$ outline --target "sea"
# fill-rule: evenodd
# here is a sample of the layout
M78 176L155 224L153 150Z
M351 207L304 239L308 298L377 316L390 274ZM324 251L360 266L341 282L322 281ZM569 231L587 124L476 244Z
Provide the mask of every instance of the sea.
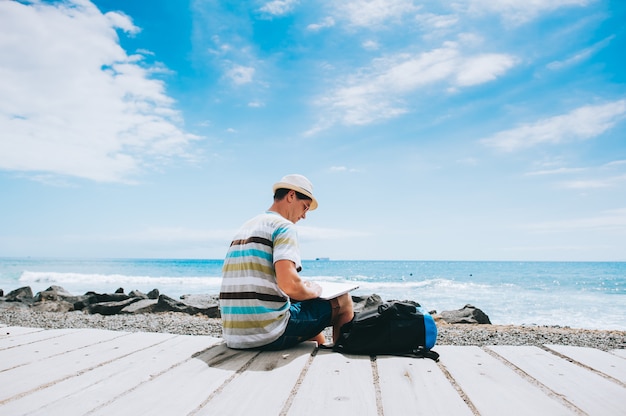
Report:
M363 261L332 260L324 259L304 260L301 277L306 279L358 283L359 287L353 294L365 296L378 293L383 299L410 300L419 302L425 309L438 312L459 309L470 303L487 314L494 325L544 325L576 328L626 330L626 262L536 262L514 261ZM30 258L0 258L0 287L6 294L19 287L30 286L34 293L44 290L53 285L59 286L76 295L91 291L109 293L121 288L126 291L139 290L145 293L156 288L162 293L176 299L185 294L218 294L221 281L222 259L110 259Z

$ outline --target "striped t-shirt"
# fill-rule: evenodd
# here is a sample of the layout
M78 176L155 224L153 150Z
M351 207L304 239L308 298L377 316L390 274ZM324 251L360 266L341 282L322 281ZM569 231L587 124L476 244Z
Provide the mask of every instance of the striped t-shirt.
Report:
M282 335L289 319L290 299L278 286L273 263L280 260L289 260L294 262L298 271L302 268L295 225L277 213L268 211L250 220L242 226L235 236L228 251L223 265L220 295L220 305L223 328L223 335L227 345L232 348L252 348L269 344Z

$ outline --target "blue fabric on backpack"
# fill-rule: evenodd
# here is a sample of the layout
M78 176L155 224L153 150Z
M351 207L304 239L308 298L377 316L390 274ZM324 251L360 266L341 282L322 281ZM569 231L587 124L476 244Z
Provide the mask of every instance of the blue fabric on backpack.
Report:
M419 305L415 308L424 316L425 336L425 343L424 347L427 349L431 349L435 346L438 334L438 330L435 322L433 317Z

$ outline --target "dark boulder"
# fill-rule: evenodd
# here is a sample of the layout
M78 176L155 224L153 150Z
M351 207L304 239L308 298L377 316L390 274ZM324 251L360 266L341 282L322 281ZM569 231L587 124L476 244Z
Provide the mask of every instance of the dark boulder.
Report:
M124 308L131 304L141 300L140 298L128 298L124 300L118 301L101 302L92 304L87 306L87 310L90 314L113 315L120 313Z
M448 311L442 311L440 316L443 321L449 324L491 324L489 317L481 310L469 304L458 310Z
M197 312L205 315L211 318L218 318L221 316L219 308L219 295L193 294L187 294L180 297L181 301L185 304L193 307Z
M120 312L122 314L143 314L150 313L154 312L155 307L159 300L153 299L141 299L131 304L124 307Z
M5 301L10 302L34 303L34 301L32 289L28 286L22 287L14 290L8 293L5 298Z
M153 312L178 312L190 314L192 315L201 313L209 317L220 317L219 309L219 305L216 303L212 305L199 305L196 301L196 305L182 301L178 301L165 295L160 295L157 303L154 308Z
M105 293L87 292L85 295L93 298L95 302L91 302L94 303L113 302L117 302L126 300L131 297L123 293Z
M131 290L133 291L129 292L129 296L135 298L148 299L148 296L142 292L138 290Z

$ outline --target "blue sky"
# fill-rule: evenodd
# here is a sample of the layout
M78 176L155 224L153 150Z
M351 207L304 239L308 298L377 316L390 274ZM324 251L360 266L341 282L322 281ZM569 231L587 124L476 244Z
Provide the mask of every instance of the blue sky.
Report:
M302 173L312 180L321 207L298 224L303 258L453 260L626 260L626 68L622 60L626 49L626 3L616 0L493 1L489 0L427 1L396 0L294 1L135 0L13 1L0 1L0 256L222 258L236 227L271 204L271 185L287 173Z

